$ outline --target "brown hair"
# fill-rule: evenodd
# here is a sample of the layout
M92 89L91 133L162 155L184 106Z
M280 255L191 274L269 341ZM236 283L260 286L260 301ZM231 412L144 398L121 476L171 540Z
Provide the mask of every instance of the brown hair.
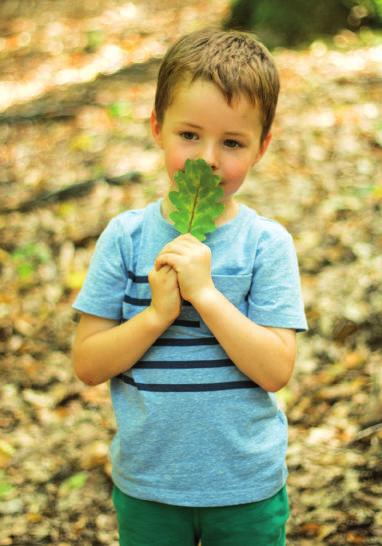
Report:
M242 94L253 104L258 104L262 115L262 125L261 144L269 132L274 118L280 86L277 69L271 55L264 45L257 41L252 33L233 30L224 31L219 29L208 28L185 35L170 47L163 60L159 70L155 100L155 110L158 122L162 125L166 110L173 100L176 86L190 78L190 83L200 79L213 82L219 88L230 106L233 99Z

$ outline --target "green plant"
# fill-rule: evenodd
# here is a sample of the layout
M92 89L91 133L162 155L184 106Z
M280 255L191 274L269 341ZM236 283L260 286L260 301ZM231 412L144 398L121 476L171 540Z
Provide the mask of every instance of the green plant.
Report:
M87 481L89 476L86 472L78 472L65 480L61 483L59 487L61 494L67 494L71 491L81 489L85 485Z
M49 262L51 258L51 254L49 248L42 243L35 243L27 243L15 249L11 254L18 274L22 280L26 280L30 278L40 265Z
M179 191L173 191L169 193L169 199L177 209L168 216L175 222L174 227L181 233L190 233L201 241L205 240L207 233L212 232L216 229L215 220L221 215L224 210L224 205L219 202L224 195L224 192L220 185L221 178L214 174L210 166L202 159L193 160L189 159L185 161L185 167L184 171L180 170L175 173L174 178Z

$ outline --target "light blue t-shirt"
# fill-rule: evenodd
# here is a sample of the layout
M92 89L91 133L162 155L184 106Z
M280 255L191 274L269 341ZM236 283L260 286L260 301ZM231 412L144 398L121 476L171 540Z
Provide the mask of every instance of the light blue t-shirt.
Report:
M196 507L233 505L267 499L279 491L286 481L287 419L279 408L274 394L264 391L239 370L229 358L191 304L184 302L180 316L134 366L110 381L112 401L117 423L117 431L111 444L112 478L119 489L133 497L171 504ZM307 329L301 294L297 260L291 236L279 223L260 216L253 210L241 203L237 216L207 236L205 242L212 251L212 276L215 286L245 315L258 324L265 326L292 328L302 332ZM180 234L161 216L161 199L143 209L127 211L112 219L98 240L86 280L73 306L77 310L109 319L126 321L150 305L151 291L147 277L161 248ZM256 367L256 353L252 364Z

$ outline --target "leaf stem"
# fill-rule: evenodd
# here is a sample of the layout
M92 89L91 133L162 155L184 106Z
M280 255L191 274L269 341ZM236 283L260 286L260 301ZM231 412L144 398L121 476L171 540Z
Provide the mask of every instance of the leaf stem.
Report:
M193 219L194 217L198 199L198 197L201 185L199 181L199 183L195 196L193 204L193 208L192 210L190 219L188 227L188 231L189 233L191 232L191 228L193 223Z

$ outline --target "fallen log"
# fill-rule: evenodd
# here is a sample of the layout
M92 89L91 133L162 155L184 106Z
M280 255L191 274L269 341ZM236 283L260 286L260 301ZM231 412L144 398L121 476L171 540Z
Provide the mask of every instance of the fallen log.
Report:
M105 182L111 185L122 186L131 183L139 183L142 179L142 174L136 171L132 171L116 177L110 177L106 176L91 180L80 182L52 192L43 192L37 195L32 199L13 207L0 209L0 213L3 214L15 212L25 212L41 206L55 202L60 202L69 199L89 194L93 187L99 183Z

